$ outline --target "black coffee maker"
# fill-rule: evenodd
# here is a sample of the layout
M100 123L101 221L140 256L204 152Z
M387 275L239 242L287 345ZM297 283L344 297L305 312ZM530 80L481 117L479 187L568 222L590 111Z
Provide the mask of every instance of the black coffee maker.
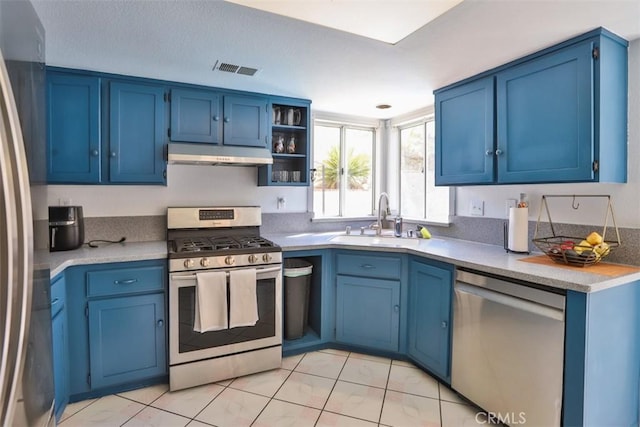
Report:
M78 249L84 242L84 230L83 211L81 206L49 206L49 248L51 252Z

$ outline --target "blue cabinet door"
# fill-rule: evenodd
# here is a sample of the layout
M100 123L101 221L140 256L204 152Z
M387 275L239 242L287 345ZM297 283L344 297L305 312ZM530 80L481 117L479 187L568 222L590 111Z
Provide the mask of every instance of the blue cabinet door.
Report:
M59 420L69 399L68 343L67 320L67 316L65 302L65 277L62 275L55 278L51 287L52 336L52 351L55 399L55 403L54 407L56 419Z
M110 140L108 153L109 163L109 181L115 183L165 183L164 137L165 117L164 91L162 87L115 82L111 82L110 87Z
M92 388L97 388L131 382L166 374L165 311L164 294L151 294L147 295L113 298L88 302L91 385Z
M399 336L400 282L396 280L386 280L338 275L337 280L336 307L336 340L340 342L368 347L381 350L398 351Z
M446 381L450 381L451 312L451 302L453 273L452 267L447 268L431 265L425 262L412 261L410 267L409 304L408 339L408 354L420 364Z
M175 89L171 91L171 119L170 137L171 141L182 142L216 143L221 143L222 137L221 96L213 91Z
M100 165L101 148L99 108L100 104L100 81L98 77L89 76L67 75L56 73L47 73L47 123L48 127L47 138L47 180L51 183L100 183L101 174Z
M510 183L592 181L594 177L593 123L594 90L593 41L587 41L529 61L497 74L496 79L498 183Z
M491 76L435 93L435 116L436 124L435 147L435 184L439 185L492 183L494 178L494 80Z
M224 144L240 146L267 147L267 109L268 101L266 98L242 96L224 96Z
M55 398L55 415L57 420L59 420L68 402L69 398L68 363L68 353L67 348L68 342L66 322L66 315L64 310L52 318L53 350L54 382Z

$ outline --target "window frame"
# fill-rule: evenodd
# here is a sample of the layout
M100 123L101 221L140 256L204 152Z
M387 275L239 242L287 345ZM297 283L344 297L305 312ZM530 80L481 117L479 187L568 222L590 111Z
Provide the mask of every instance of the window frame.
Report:
M396 168L398 196L397 200L399 213L403 218L428 224L448 226L451 222L451 217L453 214L453 208L455 204L455 191L454 187L444 187L448 189L448 203L449 201L447 220L446 222L439 221L428 217L429 189L427 173L428 173L428 160L427 123L433 122L435 131L435 113L431 112L394 124L397 142L397 157ZM402 130L414 127L422 125L424 132L423 159L424 199L424 203L422 207L423 217L405 216L402 210L402 178L401 174L402 150ZM390 169L388 173L394 173ZM435 150L435 140L433 149Z
M379 189L379 176L380 172L379 157L379 122L368 119L350 119L346 117L314 117L313 122L313 139L315 139L315 126L333 127L340 129L339 156L339 167L340 167L338 188L339 192L339 204L337 216L320 216L314 205L315 179L312 180L309 189L309 209L314 215L314 221L341 221L347 219L370 219L375 217L375 202ZM346 181L342 178L345 176L346 164L346 156L344 155L346 146L346 134L348 129L353 130L369 131L372 133L371 186L371 196L369 213L365 215L351 216L345 216L344 212L346 195ZM311 162L314 175L317 177L318 172L315 168L315 143L312 150Z

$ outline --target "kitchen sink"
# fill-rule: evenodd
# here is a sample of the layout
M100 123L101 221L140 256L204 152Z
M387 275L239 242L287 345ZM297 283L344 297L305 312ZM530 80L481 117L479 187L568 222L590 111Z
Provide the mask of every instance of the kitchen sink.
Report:
M357 235L339 235L330 239L331 242L338 243L359 245L372 246L395 247L417 247L420 243L420 239L416 238L399 237L389 236Z

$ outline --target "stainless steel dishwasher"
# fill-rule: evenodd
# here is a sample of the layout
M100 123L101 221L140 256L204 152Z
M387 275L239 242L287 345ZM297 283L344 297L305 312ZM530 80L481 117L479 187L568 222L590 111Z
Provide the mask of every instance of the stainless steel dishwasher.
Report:
M559 426L561 422L565 317L565 295L535 288L524 284L459 270L456 275L454 306L452 360L452 387L457 391L505 424L535 426Z

